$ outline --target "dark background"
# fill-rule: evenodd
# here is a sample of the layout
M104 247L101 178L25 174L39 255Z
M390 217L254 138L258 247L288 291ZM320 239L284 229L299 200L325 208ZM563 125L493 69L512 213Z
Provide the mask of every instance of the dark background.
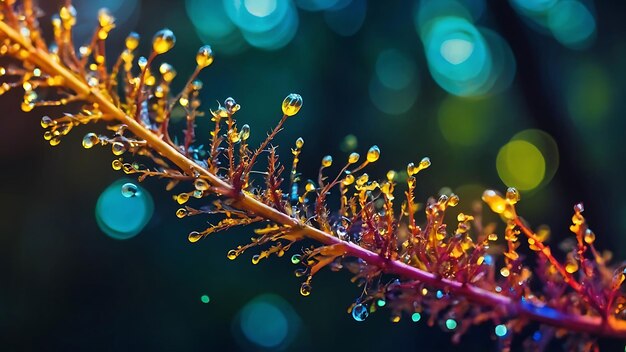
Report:
M306 138L301 171L313 178L322 155L333 154L339 161L346 156L339 148L346 135L355 134L362 155L373 143L381 147L383 157L369 173L380 177L389 169L402 169L406 163L429 155L434 165L419 177L418 201L438 193L443 186L460 191L464 205L478 199L483 188L506 189L495 168L497 151L515 134L529 128L544 130L557 142L559 162L553 179L521 197L520 213L534 225L547 224L554 230L551 241L555 246L567 236L573 203L584 200L588 220L597 235L598 247L611 249L617 258L625 258L624 150L625 68L626 41L623 21L626 5L617 1L585 2L594 15L597 24L595 40L585 49L570 49L529 25L507 0L488 0L476 23L500 34L512 49L517 64L514 83L501 93L464 100L469 124L483 124L484 138L477 145L461 146L449 143L442 135L437 121L438 111L449 95L431 79L420 39L413 23L416 1L368 1L364 23L353 36L340 36L328 26L323 13L298 10L299 24L295 38L281 50L268 51L249 47L232 54L220 54L220 45L214 45L216 62L200 76L206 86L202 94L206 110L231 95L243 106L238 118L252 125L254 143L279 120L281 99L293 91L304 96L304 108L277 139L284 155L297 136ZM111 153L105 149L83 150L79 141L90 128L81 128L53 149L41 137L40 116L55 112L38 110L27 115L18 110L22 92L13 91L1 97L0 130L0 350L255 350L237 331L237 314L246 303L265 292L281 296L294 310L293 326L300 326L287 350L313 351L322 350L477 351L496 350L491 326L473 328L456 346L451 344L449 334L406 318L394 325L384 309L359 324L345 311L360 293L344 272L330 274L326 269L315 278L311 297L299 296L300 279L294 277L288 258L273 258L252 266L249 252L234 262L226 259L226 251L248 241L252 229L239 229L218 234L191 245L186 233L203 225L201 219L178 220L174 214L178 207L159 181L148 181L144 185L155 199L155 213L150 223L137 237L124 241L109 238L98 229L93 212L99 193L123 175L110 169ZM178 68L180 86L193 69L195 52L202 42L188 18L184 1L143 0L131 12L111 37L111 51L120 46L125 34L134 29L146 39L165 25L176 32L177 47L163 58ZM414 61L419 88L415 101L405 114L389 115L374 106L368 88L379 52L396 47ZM623 341L604 341L607 351L623 350ZM595 119L579 120L587 106ZM44 7L48 15L58 5L46 0ZM79 16L92 9L77 2ZM149 40L144 40L140 48L147 55ZM211 296L208 305L200 302L202 294Z

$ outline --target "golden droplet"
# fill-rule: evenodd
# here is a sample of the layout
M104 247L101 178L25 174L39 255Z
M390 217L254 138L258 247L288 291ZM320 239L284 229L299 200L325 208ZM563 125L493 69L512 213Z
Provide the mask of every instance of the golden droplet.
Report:
M175 44L176 40L174 33L170 30L166 28L161 30L157 32L153 38L152 44L153 46L153 51L158 54L162 54L167 52L173 48Z
M282 111L284 115L289 116L293 116L297 114L301 108L303 103L302 97L298 94L292 93L287 96L283 101L282 106Z
M369 175L367 173L363 173L361 176L360 175L356 181L357 186L362 186L366 183L367 183L369 179Z
M329 167L331 166L333 161L332 156L328 155L327 155L323 157L322 162L322 167Z
M244 141L246 141L250 136L250 127L248 124L244 124L241 128L240 132L239 133L239 138Z
M134 50L138 47L140 38L139 34L135 32L131 32L127 37L125 41L126 48L130 51Z
M565 265L565 269L568 273L572 274L576 272L579 268L578 264L574 261L570 261Z
M106 28L110 28L114 26L115 19L111 14L108 9L104 8L103 8L99 10L98 15L98 21L101 27ZM102 38L100 39L104 39L106 38Z
M201 47L200 47L196 56L196 60L198 67L203 68L204 68L212 64L214 60L213 53L211 48L209 45L205 45Z
M305 188L307 192L311 192L315 190L315 183L314 185L313 181L309 180L306 185Z
M419 164L420 170L425 169L429 167L430 167L431 163L430 159L428 157L424 157L420 162Z
M361 156L357 153L354 152L350 154L348 159L348 163L351 164L357 163L360 157Z
M49 140L49 144L52 146L56 146L60 144L60 140L61 141L59 137L54 137Z
M504 267L502 269L501 267L500 274L504 277L508 277L510 274L510 272L508 268Z
M588 229L585 231L584 238L585 243L589 244L593 244L594 243L596 238L595 234L592 230Z
M82 141L82 145L85 149L89 149L93 147L95 145L99 143L99 139L97 135L94 133L87 133L89 134L85 135Z
M123 143L119 142L113 142L111 147L112 149L112 153L117 156L122 155L126 150L126 149Z
M187 216L188 214L187 210L184 208L179 208L176 212L176 216L179 218L183 218Z
M490 207L492 211L503 216L506 220L513 220L515 217L515 211L512 205L499 194L495 191L491 190L486 190L482 196L482 200Z
M189 242L194 243L200 240L203 236L202 234L196 231L193 231L189 233L188 238Z
M389 170L386 175L387 180L390 182L394 181L397 176L397 172L393 170Z
M451 194L449 198L447 204L448 206L453 207L457 206L460 200L458 195L454 194Z
M41 127L43 128L47 128L53 124L54 122L49 116L45 116L41 118Z
M516 204L520 199L520 195L517 189L512 187L510 187L507 189L506 196L507 201L511 204Z
M311 292L312 287L311 286L308 282L304 282L301 286L300 290L300 294L303 296L309 296Z
M168 63L164 63L160 65L159 70L165 82L170 83L175 77L177 73L175 69L169 64Z
M205 191L209 190L210 186L206 180L201 178L199 178L194 181L194 188L195 186L196 190Z
M231 260L232 260L236 259L238 255L237 251L234 250L230 250L227 254L227 258Z
M300 149L303 147L304 143L304 142L303 138L299 137L296 141L296 146L299 150Z
M347 174L343 180L343 184L347 186L348 185L352 184L355 180L354 176L351 174Z
M367 161L371 163L375 162L379 159L380 155L380 150L378 146L377 145L373 145L368 151L367 156Z
M493 233L488 235L488 240L491 241L497 241L498 237L497 234L496 234Z
M117 159L116 159L112 161L112 168L117 171L122 169L123 164L121 160Z
M176 202L177 200L178 204L182 204L181 205L185 203L189 200L189 194L185 193L180 193L176 198Z

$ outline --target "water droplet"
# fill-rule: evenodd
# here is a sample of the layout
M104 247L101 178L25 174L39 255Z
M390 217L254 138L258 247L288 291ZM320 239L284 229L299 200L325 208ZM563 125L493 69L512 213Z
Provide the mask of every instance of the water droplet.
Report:
M417 312L416 312L411 315L411 319L413 322L417 322L421 320L421 314Z
M595 234L592 230L588 229L585 231L584 238L585 243L589 244L593 244L594 243L596 238Z
M282 104L282 110L284 115L288 116L292 116L297 114L301 108L303 103L302 97L298 94L291 93L284 100Z
M331 166L333 161L332 156L328 155L327 155L323 157L322 162L322 167L329 167Z
M119 142L113 142L112 145L112 153L117 156L122 155L126 150L126 149L123 143Z
M177 200L178 204L182 204L181 205L185 203L189 200L189 194L185 193L180 193L176 198L176 202Z
M187 216L188 214L187 210L184 208L179 208L176 212L176 216L179 218L183 218Z
M200 240L203 236L204 235L196 231L193 231L189 233L188 237L188 241L192 243L194 243Z
M122 195L127 198L135 197L135 196L139 195L139 190L137 186L135 184L131 183L126 183L122 185L121 190Z
M99 139L97 135L94 133L89 133L84 136L84 137L82 141L82 145L85 149L89 149L93 147L95 145L99 143Z
M45 131L43 136L44 138L44 140L49 141L52 139L53 135L51 131Z
M360 157L361 156L357 153L354 152L350 154L348 159L348 163L351 164L357 163Z
M301 262L302 256L299 254L294 254L291 258L291 262L294 264L299 264Z
M520 196L519 192L516 188L510 187L507 190L506 194L506 198L509 203L511 204L515 204L520 200Z
M368 150L367 157L367 161L371 163L375 162L379 159L380 155L380 150L378 146L374 145Z
M54 137L49 140L49 144L52 146L56 146L60 144L60 140L61 141L59 137ZM45 139L45 135L44 133L44 137Z
M135 32L131 32L127 37L125 41L125 45L128 50L131 51L135 50L138 47L140 38L139 34Z
M255 256L254 254L251 260L253 265L254 264L255 265L259 263L261 258L259 254L255 254Z
M244 124L241 128L240 132L239 133L239 138L244 141L246 141L250 136L250 127L248 124Z
M234 250L230 250L227 254L227 258L231 260L232 260L236 259L238 255L237 251Z
M154 52L158 54L162 54L170 50L174 47L176 40L174 33L170 30L166 28L161 30L157 32L153 38L152 44Z
M173 81L177 73L173 66L167 63L162 63L159 68L159 72L160 72L162 76L164 81L168 83Z
M300 293L302 296L306 296L310 295L312 289L311 285L307 282L303 282L300 289Z
M209 45L205 45L201 47L200 47L196 56L196 60L198 67L203 68L208 66L212 64L214 60L213 53L211 48Z
M111 164L113 169L117 171L121 170L121 169L123 165L122 161L118 159L114 159Z
M315 190L316 187L315 186L314 182L310 180L308 180L306 185L305 188L307 192L311 192Z
M504 337L507 334L508 330L506 326L507 325L502 324L495 326L495 332L496 336L500 337Z
M352 313L351 313L354 320L361 322L365 320L369 315L369 313L366 307L362 304L356 304L352 309Z
M299 149L303 147L304 143L304 142L303 138L299 137L296 141L296 147L299 148Z
M194 188L195 186L196 190L205 191L209 190L210 187L208 183L205 179L199 178L194 181Z
M40 123L41 123L42 128L47 128L53 124L53 120L48 116L43 116Z

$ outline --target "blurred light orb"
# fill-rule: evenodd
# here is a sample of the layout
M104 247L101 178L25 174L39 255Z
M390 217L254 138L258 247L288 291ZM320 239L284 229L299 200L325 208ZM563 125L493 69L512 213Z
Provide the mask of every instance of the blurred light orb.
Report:
M511 141L521 140L532 144L540 151L545 161L545 174L541 184L537 187L541 187L551 181L558 169L560 156L557 144L553 137L544 131L537 129L529 129L516 133L511 139Z
M575 0L561 0L548 12L548 26L555 38L565 46L574 49L582 49L586 48L592 43L595 36L596 26L596 22L594 17L587 7L579 1Z
M281 21L275 26L263 31L250 31L244 28L240 28L244 39L252 46L266 50L277 50L289 44L294 37L297 31L299 23L299 19L296 9L290 4L286 9L285 15L283 16ZM272 14L266 16L273 16L274 11Z
M491 54L484 38L475 26L465 19L458 17L441 17L432 22L428 29L422 31L422 38L430 71L433 78L442 88L452 94L460 96L474 96L484 94L483 86L490 79L492 66Z
M256 347L268 349L285 349L295 337L299 326L299 319L295 314L289 304L279 297L274 295L262 295L255 298L246 304L239 313L235 328L242 333L244 339Z
M551 9L556 5L559 0L510 0L513 5L521 10L537 14L541 14L545 13Z
M244 5L247 11L253 15L259 17L264 17L268 16L276 10L277 6L277 0L244 0Z
M462 63L468 59L471 55L474 49L474 44L468 40L462 39L450 39L444 41L441 45L440 49L442 57L452 64L457 65Z
M342 4L337 4L331 8L324 12L324 17L327 24L334 32L342 36L351 36L357 33L362 26L365 20L367 9L367 4L366 0L349 0L346 5Z
M540 185L545 176L546 165L545 160L540 150L534 145L529 142L522 140L512 140L502 147L497 155L496 164L498 174L501 179L507 186L516 188L527 191L535 188Z
M413 59L396 49L389 49L379 53L375 66L376 74L379 80L385 87L398 90L405 88L415 80L417 68Z
M469 22L473 22L475 19L469 9L460 2L456 0L424 0L419 2L419 6L417 8L417 12L414 19L416 28L420 36L424 37L425 32L429 30L429 28L441 18L452 17L464 19Z
M220 54L232 55L239 53L245 49L247 45L236 25L230 19L226 13L222 2L213 0L185 0L187 14L197 33L200 38L205 44L210 44Z
M140 233L150 220L153 214L154 205L152 198L148 192L140 186L136 185L137 191L133 197L126 197L121 191L122 187L129 182L123 179L114 182L102 192L97 201L95 211L95 215L97 223L102 232L112 238L122 240L131 238Z

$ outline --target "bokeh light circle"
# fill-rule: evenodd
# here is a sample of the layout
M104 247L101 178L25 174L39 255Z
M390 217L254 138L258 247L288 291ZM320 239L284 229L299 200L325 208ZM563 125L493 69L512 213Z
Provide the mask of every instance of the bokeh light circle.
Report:
M246 304L239 313L237 318L234 322L233 328L235 333L241 335L242 343L247 344L255 350L259 348L275 350L286 349L298 333L300 322L299 318L288 303L278 296L269 294L258 296Z
M588 47L595 37L596 25L595 18L586 6L579 1L571 0L561 0L551 9L548 15L548 26L557 40L567 47L574 49L583 49Z
M543 155L537 147L528 141L520 140L512 140L501 148L497 156L496 164L498 175L505 184L510 187L515 187L521 190L531 190L539 186L545 177L546 165Z
M121 193L122 186L131 181L124 179L114 182L104 190L98 198L95 210L95 218L100 229L111 238L123 240L131 238L140 233L150 220L153 214L154 206L152 198L148 192L140 186L136 185L138 189L137 195L132 197L126 197Z

